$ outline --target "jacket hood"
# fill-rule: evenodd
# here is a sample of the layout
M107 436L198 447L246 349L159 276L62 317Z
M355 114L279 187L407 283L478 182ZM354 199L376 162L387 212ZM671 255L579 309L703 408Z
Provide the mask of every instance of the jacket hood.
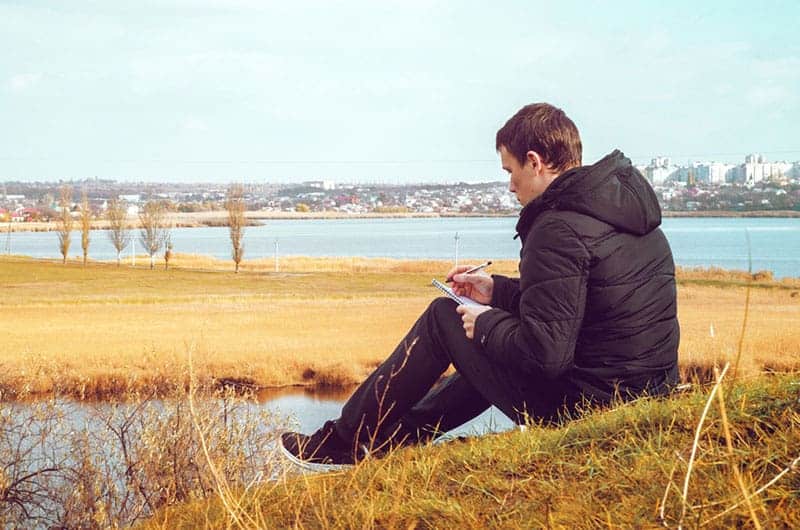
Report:
M661 210L656 196L651 186L641 174L618 149L592 165L570 169L555 179L542 195L523 208L517 226L518 233L524 237L535 219L542 211L549 209L568 210L588 215L614 226L618 230L638 235L645 235L661 225Z

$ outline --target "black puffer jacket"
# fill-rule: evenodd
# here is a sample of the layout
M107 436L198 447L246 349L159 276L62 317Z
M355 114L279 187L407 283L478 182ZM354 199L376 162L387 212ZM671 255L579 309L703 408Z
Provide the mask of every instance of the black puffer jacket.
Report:
M643 393L662 394L677 382L677 354L679 339L673 257L667 241L659 227L662 217L656 197L649 184L622 153L616 150L595 164L572 169L555 179L544 193L521 210L517 231L522 243L519 280L494 275L493 308L477 317L475 335L487 354L523 371L559 381L567 396L608 402L617 392L623 399Z

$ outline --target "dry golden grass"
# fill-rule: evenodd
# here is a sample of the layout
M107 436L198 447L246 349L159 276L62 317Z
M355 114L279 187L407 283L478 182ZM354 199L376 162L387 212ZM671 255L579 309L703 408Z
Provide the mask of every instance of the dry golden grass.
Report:
M673 399L646 399L591 414L563 428L537 427L449 444L396 451L384 459L367 461L348 472L317 476L279 476L280 480L246 489L255 467L249 456L264 456L259 419L242 422L248 432L232 432L215 408L198 417L216 420L193 429L184 414L136 416L137 421L107 425L135 425L136 461L126 466L125 497L108 497L102 487L117 484L87 458L62 469L82 483L56 484L64 499L66 526L103 527L130 522L156 511L146 528L345 527L574 528L679 526L740 527L759 522L771 527L796 527L800 520L797 505L800 477L796 376L750 377L759 372L800 368L800 286L797 281L773 282L770 278L706 271L682 271L679 277L679 316L682 324L681 365L687 376L708 379L713 362L736 358L748 292L749 312L738 385L732 385L703 425L697 422L706 396L703 388ZM228 378L258 385L305 383L341 384L360 380L389 351L436 293L427 285L432 275L442 275L445 263L380 260L282 260L281 273L271 272L269 259L235 275L230 262L178 256L179 269L153 271L93 262L89 267L18 258L0 258L0 284L5 289L0 305L0 387L13 394L60 392L95 397L124 396L127 390L173 389L189 382L188 352L192 352L192 372L208 389L215 379ZM6 406L7 432L19 433L20 415ZM114 441L91 432L100 456L108 453ZM17 469L29 469L29 457L11 451ZM0 524L24 519L24 512L0 513ZM88 451L68 430L63 442ZM494 266L494 271L514 273L514 262ZM686 498L680 493L681 483L693 471ZM697 458L688 464L696 427ZM200 441L219 451L199 451ZM753 495L744 503L741 489ZM214 469L230 471L222 479Z
M5 287L0 307L0 388L8 395L23 391L36 394L57 392L86 397L105 397L133 389L165 389L187 381L187 345L195 345L195 374L208 387L217 379L228 378L263 386L298 384L346 384L359 382L390 352L436 293L429 286L431 276L441 276L448 267L446 262L351 258L281 258L281 273L270 272L272 260L243 261L241 274L232 274L232 262L178 254L170 271L92 263L88 267L20 258L0 258L0 283ZM733 277L688 274L679 286L679 315L682 328L681 357L685 372L691 375L707 370L713 360L734 359L740 336L746 291L745 282ZM744 344L741 374L800 367L800 298L797 287L761 279L751 291L750 318ZM492 265L492 271L514 274L516 263L510 260Z
M435 275L443 275L451 265L449 261L437 260L405 260L386 258L344 257L331 257L319 258L300 256L281 256L278 263L278 272L297 272L380 273L429 273ZM180 268L224 271L233 269L233 262L229 260L221 260L210 256L190 254L178 254L169 262ZM276 272L275 258L261 258L242 261L240 270L254 272ZM497 260L492 263L491 272L501 274L517 274L517 260Z
M517 430L445 443L398 450L381 459L369 459L344 472L279 477L248 490L241 487L227 490L224 496L165 507L140 526L147 529L338 528L696 528L797 528L800 523L800 416L797 412L797 375L763 376L731 385L700 422L704 403L710 401L706 388L670 399L642 399L607 410L596 410L563 427L529 426L525 432Z

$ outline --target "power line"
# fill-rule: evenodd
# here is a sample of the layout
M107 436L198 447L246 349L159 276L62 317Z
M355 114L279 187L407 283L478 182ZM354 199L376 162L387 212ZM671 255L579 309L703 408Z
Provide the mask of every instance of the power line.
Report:
M668 156L672 158L703 158L717 156L746 156L752 154L783 154L800 153L800 149L796 149L792 150L779 150L767 151L753 150L746 152L725 152L684 154L680 153L676 154L667 152L656 154L645 155L625 154L631 158L649 158L661 156L661 157Z
M285 164L302 165L316 164L359 165L419 164L487 163L496 164L498 158L484 159L466 159L397 159L375 160L356 159L324 160L261 159L249 160L199 160L177 159L97 159L93 162L106 163L148 163L213 165L218 164L243 164L280 165ZM717 156L744 156L755 153L764 154L785 154L800 153L800 149L786 149L782 150L755 150L736 152L674 153L666 151L648 154L637 154L625 153L631 158L647 158L668 156L675 158L699 158ZM35 161L39 162L76 160L71 158L61 157L20 157L0 156L0 160L7 161Z
M355 164L425 164L436 163L440 164L459 163L497 163L497 159L442 159L386 160L259 160L189 160L167 159L99 159L94 162L111 163L162 163L185 164L346 164L350 165ZM0 157L0 160L13 161L67 161L76 159L64 158L24 157Z

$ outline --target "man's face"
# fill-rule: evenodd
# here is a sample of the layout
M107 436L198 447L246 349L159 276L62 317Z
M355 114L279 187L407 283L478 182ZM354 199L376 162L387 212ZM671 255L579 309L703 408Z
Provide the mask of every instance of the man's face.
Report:
M541 195L546 189L555 177L542 163L541 159L536 153L529 151L526 159L522 164L502 144L499 149L503 169L509 173L510 177L509 190L515 194L519 202L523 207Z

